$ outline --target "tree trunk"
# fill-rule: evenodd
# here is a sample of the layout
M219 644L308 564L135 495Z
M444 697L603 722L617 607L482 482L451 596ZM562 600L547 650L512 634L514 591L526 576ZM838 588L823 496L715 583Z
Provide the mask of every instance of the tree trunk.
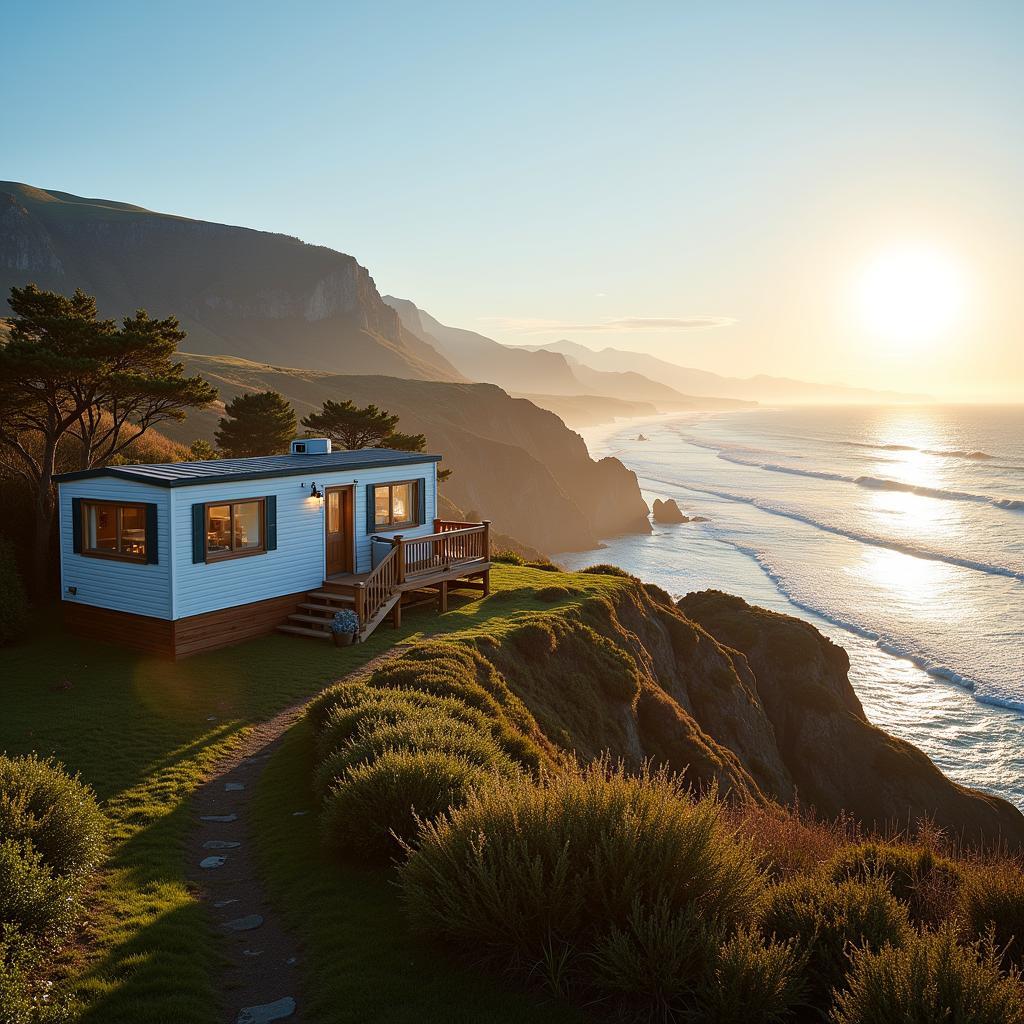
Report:
M31 591L37 602L50 597L51 585L50 575L52 534L56 504L53 481L53 475L55 456L55 445L48 444L43 454L41 470L36 497L36 516L34 545L33 549Z

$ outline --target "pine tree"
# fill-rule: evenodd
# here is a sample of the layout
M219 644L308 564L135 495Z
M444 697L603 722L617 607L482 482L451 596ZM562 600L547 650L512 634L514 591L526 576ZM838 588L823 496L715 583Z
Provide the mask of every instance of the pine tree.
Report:
M228 458L242 458L282 454L288 451L291 440L296 436L297 426L294 409L284 397L275 391L240 394L225 406L226 417L220 420L215 436L216 447Z

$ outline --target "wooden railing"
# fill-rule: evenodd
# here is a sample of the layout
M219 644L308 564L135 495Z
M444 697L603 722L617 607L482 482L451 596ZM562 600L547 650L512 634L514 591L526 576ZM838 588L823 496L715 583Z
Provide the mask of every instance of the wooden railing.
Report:
M457 567L469 563L489 560L489 522L464 525L438 521L440 528L430 536L415 538L396 537L395 541L401 552L400 560L401 580L404 581Z
M355 609L361 631L371 621L395 593L401 580L400 566L401 562L401 546L394 545L371 572L365 580L355 586Z

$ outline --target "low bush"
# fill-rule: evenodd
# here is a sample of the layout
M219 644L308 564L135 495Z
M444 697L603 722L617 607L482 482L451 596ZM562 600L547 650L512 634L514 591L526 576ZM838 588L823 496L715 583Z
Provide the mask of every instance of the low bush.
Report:
M77 779L68 775L53 761L41 759L34 755L11 758L0 755L0 834L5 840L28 842L55 875L81 876L96 868L103 854L104 819L92 791Z
M804 973L811 1002L823 1010L828 1007L832 990L842 986L849 966L848 951L854 947L877 951L887 945L902 946L912 933L906 909L881 881L860 882L851 880L840 882L802 877L776 886L770 893L761 921L764 932L778 940L793 940L806 959Z
M1017 976L1006 976L1000 971L998 951L990 943L980 942L966 947L957 943L954 926L948 925L935 932L926 932L899 947L891 945L874 951L866 948L853 952L848 989L839 995L832 1016L833 1024L881 1024L885 1022L910 1022L924 1024L1024 1024L1024 990Z
M956 863L925 847L877 842L869 842L846 847L836 854L829 867L833 881L851 880L866 881L877 879L883 881L896 898L907 905L911 920L917 924L935 925L946 919L955 908L961 882L960 871Z
M631 775L600 762L582 772L560 771L544 777L538 786L502 781L470 795L465 805L424 824L401 874L404 898L415 927L427 934L549 980L567 988L578 985L612 997L623 1007L650 1007L652 1000L672 1005L694 990L720 938L756 913L764 884L753 862L722 823L718 806L711 798L695 802L683 788L681 779L663 772Z
M0 925L0 1024L70 1024L77 1016L66 998L54 998L46 983L38 981L36 976L40 968L42 957L35 945L13 927Z
M804 999L804 985L802 977L803 958L794 943L768 942L754 929L741 929L719 948L713 970L698 996L699 1019L720 1024L778 1024L791 1018L793 1009Z
M485 784L492 774L460 756L439 751L388 750L374 760L349 769L331 788L325 800L321 822L325 844L341 855L370 862L382 862L400 852L402 843L415 838L421 820L428 821L452 807L462 805L473 791Z
M28 627L28 601L26 591L18 569L12 545L6 537L0 537L0 644L6 643L22 635Z
M557 585L554 585L541 588L536 592L536 599L548 603L553 603L567 599L572 595L572 591L568 587Z
M396 723L377 719L362 723L356 733L338 748L324 757L314 776L314 789L322 798L345 772L358 765L369 763L389 750L422 751L434 750L456 755L481 768L503 775L517 775L520 768L489 734L482 733L460 721L424 717L411 717Z
M528 561L524 563L526 567L545 572L561 572L562 570L558 565L550 561Z
M497 563L508 564L519 566L525 565L525 559L518 553L511 549L504 549L492 553L490 561Z
M587 574L613 576L627 578L633 578L630 573L618 566L610 564L602 563L587 567L579 571Z
M0 925L9 925L31 940L50 939L69 930L74 922L78 908L76 899L77 887L73 878L56 874L44 861L40 853L27 842L4 838L0 843Z
M961 916L973 939L989 933L1000 951L1006 965L1024 969L1024 874L1015 863L1006 861L990 865L977 865L965 872L961 896Z

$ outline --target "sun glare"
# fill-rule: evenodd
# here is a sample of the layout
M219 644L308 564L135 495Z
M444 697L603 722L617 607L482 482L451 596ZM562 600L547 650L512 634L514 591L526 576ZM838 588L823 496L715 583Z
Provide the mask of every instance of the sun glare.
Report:
M912 349L941 337L954 327L962 315L965 298L964 275L956 260L941 249L924 245L907 245L889 249L879 254L865 269L859 281L857 303L863 325L878 339L899 350Z

